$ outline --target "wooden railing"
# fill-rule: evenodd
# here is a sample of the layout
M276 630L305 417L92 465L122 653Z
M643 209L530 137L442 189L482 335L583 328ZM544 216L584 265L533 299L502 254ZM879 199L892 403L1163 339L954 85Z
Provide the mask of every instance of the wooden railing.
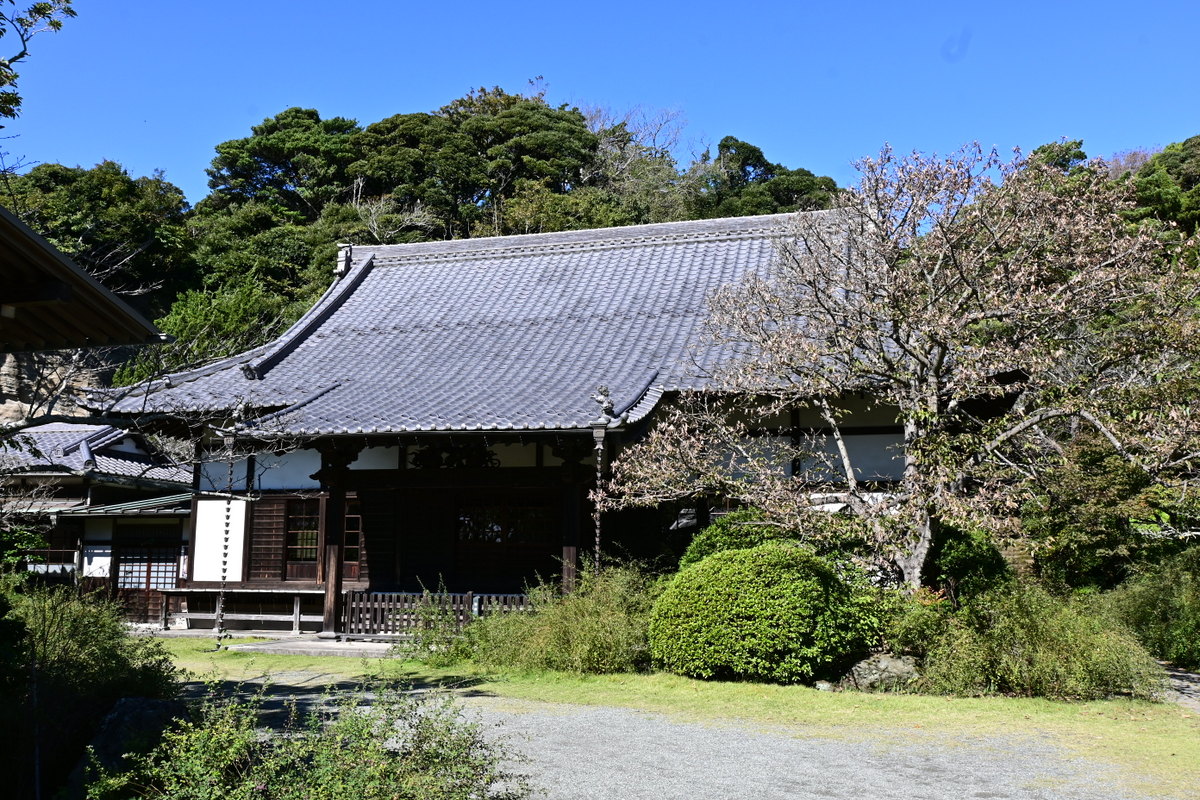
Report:
M438 593L349 591L346 595L344 604L345 620L344 632L348 636L400 636L417 629L437 624L441 621L449 621L461 628L477 617L493 613L530 610L529 599L523 594Z

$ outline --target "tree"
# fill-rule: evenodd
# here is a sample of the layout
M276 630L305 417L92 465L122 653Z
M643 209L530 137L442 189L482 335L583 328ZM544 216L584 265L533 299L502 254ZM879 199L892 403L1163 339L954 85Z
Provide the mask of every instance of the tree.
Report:
M731 356L716 379L728 391L773 399L769 410L811 408L828 432L837 480L813 470L790 479L791 492L771 495L789 498L801 520L832 496L872 526L871 549L892 563L909 586L918 585L933 543L950 525L1012 533L1022 483L1060 461L1063 442L1091 428L1130 464L1159 479L1195 461L1193 354L1196 338L1195 285L1170 238L1130 226L1123 215L1132 207L1126 185L1109 181L1103 163L1065 168L1054 159L1020 158L1005 162L975 146L945 158L883 153L859 163L861 184L839 196L835 213L800 215L771 268L717 294L711 301L711 331ZM891 488L860 482L845 442L845 398L858 392L893 415L903 432L903 479ZM710 412L705 426L674 416L617 464L615 490L624 491L627 505L652 497L649 461L670 450L694 453L729 442L745 449L747 440ZM701 479L733 495L767 491L747 474L769 459L753 452L750 457L709 458L717 466ZM688 469L706 469L694 455Z
M348 194L349 182L346 171L353 158L351 139L360 129L354 120L337 117L323 120L315 109L289 108L253 128L251 137L223 142L216 147L217 154L208 170L211 202L218 207L238 202L255 201L273 206L297 221L310 222L317 219L326 204Z
M703 192L693 199L693 215L697 218L712 218L777 213L800 210L814 210L828 207L837 186L831 178L818 176L806 169L793 170L768 161L761 148L727 135L718 143L716 159Z
M44 163L6 181L10 205L21 219L110 289L131 300L141 310L153 315L164 312L178 293L193 287L199 282L191 261L191 242L184 222L188 205L181 190L163 178L161 173L133 179L119 163L105 160L91 169Z
M1184 233L1193 234L1200 223L1200 135L1172 144L1153 156L1138 170L1135 181L1139 209L1134 213L1137 218L1152 217L1177 224Z
M16 8L16 0L3 0L0 4L0 38L11 34L16 37L15 52L5 59L0 59L0 117L14 118L19 115L22 98L16 90L19 76L14 67L29 56L29 43L35 35L48 31L55 32L60 30L64 19L76 17L76 13L72 6L72 0L44 0L34 3L23 9Z

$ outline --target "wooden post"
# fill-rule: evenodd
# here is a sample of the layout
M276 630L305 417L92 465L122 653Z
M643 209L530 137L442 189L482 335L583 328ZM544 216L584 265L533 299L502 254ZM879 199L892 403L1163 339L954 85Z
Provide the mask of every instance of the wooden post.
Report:
M345 530L346 486L349 465L357 456L359 448L335 445L321 450L322 462L321 470L315 475L327 492L324 510L323 528L324 534L324 585L323 623L319 638L338 638L342 624L342 592Z
M293 596L293 633L297 635L301 634L301 595L297 594Z

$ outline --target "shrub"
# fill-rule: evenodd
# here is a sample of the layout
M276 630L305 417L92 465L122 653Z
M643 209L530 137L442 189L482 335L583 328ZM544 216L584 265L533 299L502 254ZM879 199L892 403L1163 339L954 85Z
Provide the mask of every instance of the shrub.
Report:
M564 670L579 673L607 673L636 671L645 668L649 662L646 634L650 609L657 591L657 581L639 568L631 566L609 566L599 571L585 567L574 591L563 595L556 586L544 584L531 590L532 613L507 612L486 616L474 623L469 630L475 659L483 664L503 668Z
M83 751L84 745L114 702L122 696L173 697L177 690L177 671L160 641L127 634L120 608L113 602L81 597L67 589L28 588L22 593L14 589L7 599L11 606L5 626L20 633L13 645L25 676L19 682L5 681L4 714L0 716L13 745L0 749L0 768L14 778L8 787L16 797L35 792L25 781L33 777L34 743L40 747L40 773L48 790L57 779L64 778Z
M890 614L884 625L883 638L889 650L897 654L906 654L922 659L927 655L929 646L939 638L950 624L953 612L952 602L941 592L922 588L912 595L904 595L894 590L887 595Z
M997 587L1013 577L1010 568L988 534L977 530L959 530L951 528L946 530L935 546L930 558L930 567L927 572L953 603L957 603Z
M409 638L394 645L392 651L395 656L421 662L436 668L451 666L470 656L471 650L467 637L460 628L456 612L450 606L444 585L440 585L438 594L425 590L413 613L417 623Z
M325 712L297 718L282 732L267 736L258 731L256 702L210 697L196 709L195 719L165 733L161 745L146 756L131 756L129 770L101 775L88 789L91 800L135 797L162 800L214 800L218 798L254 798L258 800L355 800L366 798L419 798L423 800L515 800L529 795L527 781L502 769L502 762L512 757L503 747L484 736L480 724L465 721L448 700L381 691L367 709L363 695L350 695Z
M1154 568L1145 571L1110 593L1105 600L1154 655L1184 668L1193 669L1200 668L1200 547L1192 547Z
M796 538L794 533L778 525L767 522L765 514L757 509L743 509L719 516L709 525L697 533L681 558L679 568L683 569L715 553L729 550L753 548L766 542Z
M1100 615L1087 612L1083 605L1057 598L1038 586L1015 583L984 594L951 618L944 631L930 645L924 663L922 687L932 692L967 695L1006 694L1064 699L1096 699L1120 694L1152 700L1162 688L1162 671L1129 632Z
M680 571L654 605L649 628L650 648L656 662L667 670L692 677L793 682L836 676L837 670L853 656L865 650L874 632L860 600L826 562L795 544L775 542L749 549L718 552Z

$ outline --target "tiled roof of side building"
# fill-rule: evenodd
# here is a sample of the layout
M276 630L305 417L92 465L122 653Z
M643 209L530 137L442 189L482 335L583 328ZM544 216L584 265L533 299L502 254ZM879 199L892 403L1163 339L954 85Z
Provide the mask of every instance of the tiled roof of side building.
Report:
M269 413L249 425L263 433L319 435L447 430L560 430L586 428L600 413L593 396L600 385L609 386L616 413L647 414L662 391L703 386L704 363L720 356L702 344L707 298L713 290L764 268L774 259L776 239L787 234L792 215L774 215L445 242L354 247L347 269L318 303L280 338L263 347L154 383L148 396L136 392L117 403L117 411L214 412L243 405Z
M172 464L143 452L139 441L138 452L112 447L129 437L130 433L114 426L76 423L52 423L28 428L14 435L0 452L0 473L88 473L95 476L160 483L189 484L192 477L190 468Z

